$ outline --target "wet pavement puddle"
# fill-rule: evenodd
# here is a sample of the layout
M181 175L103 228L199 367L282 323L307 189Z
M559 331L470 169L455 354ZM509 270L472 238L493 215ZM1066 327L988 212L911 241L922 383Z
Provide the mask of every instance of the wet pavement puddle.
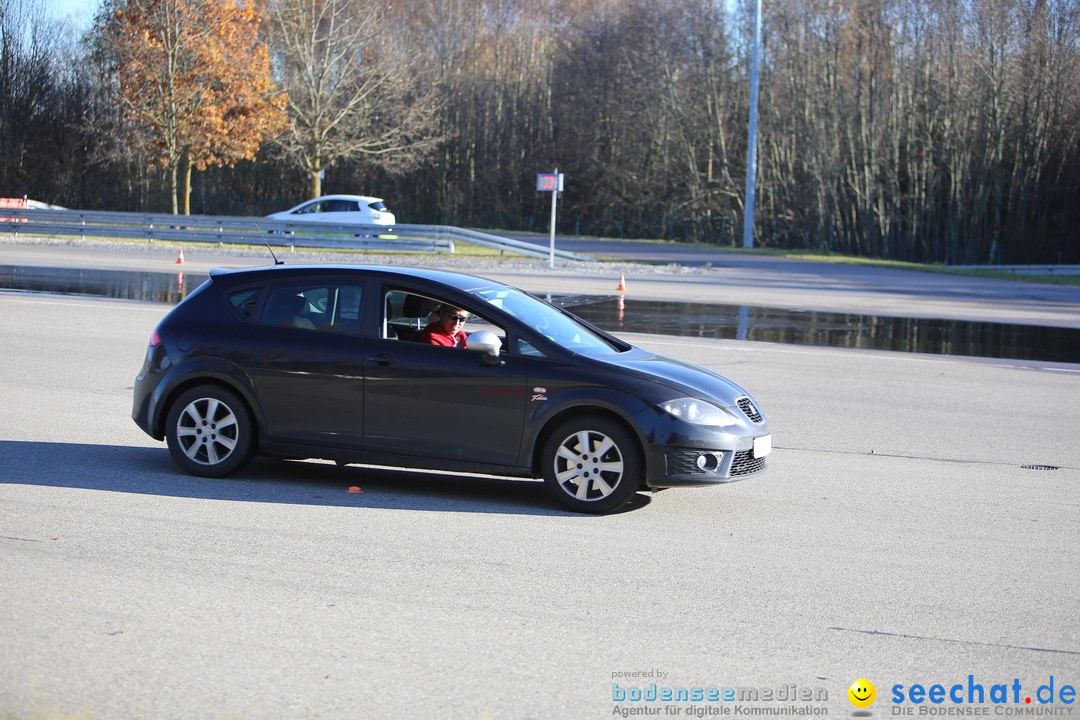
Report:
M545 298L595 325L616 334L624 332L760 341L805 346L869 349L1052 362L1080 363L1080 330L1029 325L791 310L765 307L639 300L617 296L553 296ZM176 304L207 279L205 273L173 273L0 265L0 289L30 292L92 296Z

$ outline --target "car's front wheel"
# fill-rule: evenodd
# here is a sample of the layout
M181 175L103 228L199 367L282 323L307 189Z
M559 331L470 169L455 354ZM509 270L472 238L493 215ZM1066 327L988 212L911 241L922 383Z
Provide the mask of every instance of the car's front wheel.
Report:
M606 513L621 507L641 488L644 475L643 461L639 444L631 432L613 420L597 416L583 416L561 424L547 439L542 452L542 469L545 485L554 499L566 507L577 512Z
M184 392L172 403L166 419L166 437L169 450L175 462L184 470L195 475L207 477L220 477L234 472L246 463L253 447L254 427L250 414L242 400L230 390L215 385L206 385L192 388Z

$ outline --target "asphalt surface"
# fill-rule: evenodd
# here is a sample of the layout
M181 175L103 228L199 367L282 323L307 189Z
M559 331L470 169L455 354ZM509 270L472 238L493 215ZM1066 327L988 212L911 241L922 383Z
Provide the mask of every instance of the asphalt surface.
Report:
M0 292L0 589L0 718L606 718L630 708L683 718L749 711L771 717L853 716L846 688L863 676L878 686L871 717L894 716L893 686L941 684L1022 684L1018 705L935 705L940 710L1075 710L1076 704L1039 704L1038 686L1080 685L1080 597L1075 590L1080 538L1080 368L625 334L646 348L716 369L752 391L767 413L777 447L765 477L722 487L642 495L628 511L602 518L570 515L547 502L538 483L260 459L235 477L213 481L186 476L130 419L132 381L165 305ZM825 700L638 703L614 700L620 689L723 687L810 691ZM641 276L649 288L690 293L679 277ZM948 297L918 300L927 309L956 307ZM513 270L532 283L555 284L537 273ZM578 289L611 278L582 275ZM188 254L189 271L201 272L203 260ZM9 248L0 247L0 263L12 263ZM995 302L972 303L994 313Z

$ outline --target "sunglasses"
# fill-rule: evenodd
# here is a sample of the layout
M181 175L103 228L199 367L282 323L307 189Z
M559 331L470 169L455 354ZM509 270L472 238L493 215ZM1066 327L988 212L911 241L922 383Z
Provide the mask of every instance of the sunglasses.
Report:
M463 323L467 321L469 316L461 315L447 315L446 318L456 322L460 322Z

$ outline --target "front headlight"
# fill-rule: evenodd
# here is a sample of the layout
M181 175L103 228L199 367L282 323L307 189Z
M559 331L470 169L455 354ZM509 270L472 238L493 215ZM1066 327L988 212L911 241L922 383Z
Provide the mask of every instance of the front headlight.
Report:
M734 416L723 409L705 401L694 398L679 398L661 404L661 408L673 416L692 424L718 427L735 426L739 422Z

